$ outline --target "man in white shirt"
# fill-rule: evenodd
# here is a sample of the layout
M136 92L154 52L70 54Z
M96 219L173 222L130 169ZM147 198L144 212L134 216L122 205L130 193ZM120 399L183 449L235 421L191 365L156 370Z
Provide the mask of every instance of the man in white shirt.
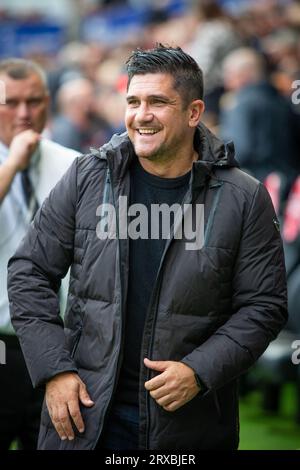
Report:
M0 102L0 266L0 339L5 346L6 364L0 364L0 450L8 449L13 439L18 439L21 449L36 449L41 404L43 397L43 391L33 389L18 341L10 322L7 292L7 263L25 234L36 211L52 188L65 172L78 153L40 137L46 123L49 100L49 95L44 72L37 64L21 59L7 59L0 62L0 78L2 94Z

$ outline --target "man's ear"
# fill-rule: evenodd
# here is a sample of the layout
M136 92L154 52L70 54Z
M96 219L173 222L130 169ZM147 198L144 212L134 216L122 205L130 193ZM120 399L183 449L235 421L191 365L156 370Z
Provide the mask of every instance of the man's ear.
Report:
M205 105L203 101L201 100L195 100L190 103L190 104L188 108L189 116L189 126L193 128L197 126L205 109Z

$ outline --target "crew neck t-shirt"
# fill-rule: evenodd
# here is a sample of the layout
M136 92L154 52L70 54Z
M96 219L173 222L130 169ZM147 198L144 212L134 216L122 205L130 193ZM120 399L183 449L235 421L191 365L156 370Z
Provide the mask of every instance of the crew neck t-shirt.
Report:
M145 320L162 255L167 241L160 230L159 239L151 239L151 222L153 225L153 217L151 221L151 204L166 204L171 207L174 203L181 204L184 196L188 189L190 177L190 172L175 178L162 178L145 171L137 159L130 166L130 195L129 206L136 204L141 204L147 208L148 218L148 239L139 238L135 239L129 238L129 277L125 326L125 334L122 363L116 396L116 401L121 404L137 406L139 402L138 398L140 363L141 365L141 347ZM160 218L160 229L163 222ZM171 227L173 221L171 216Z

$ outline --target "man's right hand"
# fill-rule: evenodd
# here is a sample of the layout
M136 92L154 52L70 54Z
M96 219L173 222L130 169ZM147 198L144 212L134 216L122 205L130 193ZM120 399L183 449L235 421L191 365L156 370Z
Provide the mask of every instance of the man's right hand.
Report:
M4 200L17 173L24 170L28 167L32 156L40 140L40 134L30 129L18 133L13 139L10 145L8 155L4 162L0 166L0 204Z
M18 133L13 139L9 148L9 152L7 162L15 168L16 172L22 171L28 167L31 158L40 140L40 134L30 129Z
M71 422L71 419L80 433L84 432L84 423L80 412L79 401L86 407L90 407L94 405L86 389L85 385L77 374L72 372L66 372L57 375L47 382L46 387L46 403L53 424L61 439L63 440L67 439L72 440L74 439L74 433Z

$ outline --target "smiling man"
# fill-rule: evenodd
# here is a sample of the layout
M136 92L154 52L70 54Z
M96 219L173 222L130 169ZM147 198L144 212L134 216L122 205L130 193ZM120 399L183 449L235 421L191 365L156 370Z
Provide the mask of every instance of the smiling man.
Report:
M130 82L127 99L127 107L125 120L129 138L133 144L141 164L145 170L157 176L170 178L180 176L190 170L192 162L198 159L197 153L193 145L193 136L201 115L204 109L204 104L202 100L196 99L197 95L195 90L192 101L187 103L183 99L185 92L182 97L179 92L174 86L174 76L161 73L153 74L149 73L144 75L135 75Z
M39 441L39 449L90 449L129 450L138 449L164 450L236 449L238 445L237 378L253 364L284 325L287 318L285 272L281 240L274 211L267 192L261 184L237 168L232 145L225 146L200 121L204 109L202 73L195 61L181 49L159 45L151 50L134 52L127 62L128 82L126 121L127 133L114 136L110 142L91 154L78 159L45 202L23 242L9 264L9 291L12 319L21 341L33 382L36 386L46 384L46 402L43 408ZM178 221L184 223L195 214L199 206L204 207L204 218L198 218L197 232L204 229L204 243L188 250L185 235L178 236ZM71 264L71 277L68 306L64 324L59 316L56 287ZM169 235L166 239L151 218L151 208L158 205L168 207ZM148 217L140 218L130 236L124 237L122 207L125 198L129 201L128 218L135 217L139 210ZM144 237L143 224L150 228L150 237ZM113 215L112 229L105 211ZM172 208L180 206L179 216Z

